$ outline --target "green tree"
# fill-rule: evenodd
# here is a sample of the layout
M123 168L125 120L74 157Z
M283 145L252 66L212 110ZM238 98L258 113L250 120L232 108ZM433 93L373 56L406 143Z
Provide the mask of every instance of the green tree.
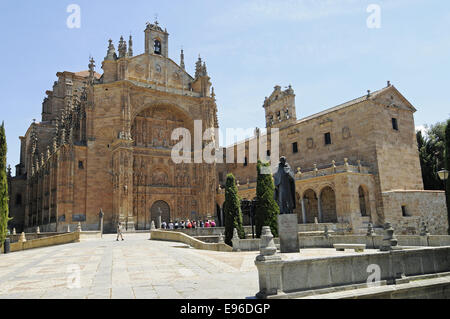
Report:
M437 172L445 166L444 158L445 142L445 133L446 123L437 123L426 128L426 134L424 134L420 131L417 131L416 135L419 152L419 155L424 185L425 190L445 190L445 183L439 179Z
M275 189L273 179L271 174L262 174L262 168L270 170L270 164L268 163L264 164L259 161L257 165L257 188L256 193L257 201L255 215L256 234L258 238L260 238L263 226L270 226L273 236L278 238L278 222L279 208L277 203L274 198L274 193Z
M445 167L447 171L450 171L450 118L447 122L445 133ZM446 183L446 201L447 205L448 217L449 224L450 224L450 178L447 178ZM449 225L448 233L450 236L450 225Z
M6 168L7 145L5 131L3 122L0 128L0 248L2 247L7 235L7 226L10 219L9 214L8 202L9 200L7 179Z
M235 178L233 174L228 174L226 179L225 194L225 201L223 207L225 218L225 243L231 246L232 245L233 229L236 228L241 239L245 239L245 232L243 226L243 219L242 215L240 199L238 193L238 187L237 189Z

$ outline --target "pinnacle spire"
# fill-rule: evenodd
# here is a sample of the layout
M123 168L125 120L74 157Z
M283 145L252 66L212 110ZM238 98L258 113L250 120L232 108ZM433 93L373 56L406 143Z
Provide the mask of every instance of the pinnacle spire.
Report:
M107 56L106 55L105 60L116 60L117 58L117 56L115 52L115 48L113 44L111 39L110 38L108 47Z
M128 56L131 57L133 56L133 47L132 49L133 44L132 35L130 35L129 38L128 52Z
M180 59L180 66L184 71L185 69L184 56L184 52L182 48L181 50Z

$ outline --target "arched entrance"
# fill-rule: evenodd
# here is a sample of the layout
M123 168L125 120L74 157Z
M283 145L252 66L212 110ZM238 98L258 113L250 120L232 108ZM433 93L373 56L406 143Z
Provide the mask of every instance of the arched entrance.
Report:
M158 217L159 216L161 215L161 222L165 221L168 223L170 220L170 206L164 201L156 201L151 208L151 221L154 221L156 226Z
M305 191L303 197L304 205L305 209L306 221L308 223L314 223L316 216L318 219L318 199L316 194L313 190L309 189L309 190Z
M327 186L322 191L320 197L322 216L322 222L327 223L336 223L337 221L336 204L336 199L334 190L331 187Z
M368 193L364 187L362 186L360 186L358 191L359 195L359 199L361 216L366 217L366 216L370 216L370 205Z

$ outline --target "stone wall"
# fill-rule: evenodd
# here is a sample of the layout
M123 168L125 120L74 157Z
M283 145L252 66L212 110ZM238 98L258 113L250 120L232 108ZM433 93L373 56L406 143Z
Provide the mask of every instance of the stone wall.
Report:
M180 242L191 246L196 249L217 251L230 252L232 251L232 247L229 246L224 243L205 243L201 241L180 232L165 231L157 230L152 230L150 233L151 240L156 240L169 241Z
M69 233L31 240L27 240L26 242L16 242L11 244L10 249L11 252L16 252L18 251L32 249L65 244L79 242L81 234L78 232Z
M420 230L421 221L427 223L430 233L436 235L443 235L447 234L448 226L448 219L446 207L445 192L439 191L393 191L382 193L385 216L385 220L392 224L397 233L402 234L418 234ZM407 215L403 217L402 205Z
M425 248L402 250L388 252L366 253L343 256L336 256L324 258L277 260L264 261L257 258L255 262L259 274L260 292L259 296L267 297L267 293L276 295L294 293L300 291L312 290L333 287L351 286L357 284L366 284L369 276L368 267L376 264L380 270L380 282L394 283L398 279L411 276L445 273L450 271L450 247L440 247L438 248Z

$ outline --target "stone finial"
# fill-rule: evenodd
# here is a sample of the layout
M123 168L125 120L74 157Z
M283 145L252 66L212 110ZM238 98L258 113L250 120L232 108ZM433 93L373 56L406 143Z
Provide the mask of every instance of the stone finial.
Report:
M152 230L156 229L156 228L154 220L152 220L150 228L150 230Z
M369 99L371 96L371 90L367 90L367 98Z
M15 235L17 235L16 230L16 228L13 228L12 234Z
M107 56L106 55L105 60L113 61L116 60L117 56L116 55L114 46L111 39L110 38L108 47Z
M302 174L301 169L299 166L297 169L297 176L300 177L301 177Z
M224 243L224 237L222 233L219 234L219 238L218 242L219 244Z
M332 172L335 173L336 171L336 161L334 160L332 160Z
M40 230L39 226L37 226L36 231L37 234L40 234Z
M71 232L70 225L67 225L67 229L66 232L69 233Z
M201 76L202 72L202 61L200 56L199 54L198 61L197 60L196 65L195 69L196 69L195 73L195 77L196 79Z
M25 234L23 231L20 236L19 241L20 242L22 243L27 241L26 238Z
M317 224L318 224L318 219L316 216L314 219L314 223Z
M344 158L344 166L346 171L348 172L350 169L348 161L348 158Z
M394 229L391 224L392 223L387 222L384 226L385 234L382 245L380 249L380 251L388 251L392 250L397 246L398 242L397 238L396 238L394 233Z
M133 57L133 44L132 35L129 36L128 47L128 55L129 57Z
M429 236L430 234L428 230L428 228L427 224L423 221L421 223L421 227L420 236Z
M391 85L391 83L388 79L387 83L387 87L390 87Z
M330 237L330 233L329 229L327 225L325 225L324 228L324 235L327 239L328 238Z
M184 54L184 50L182 49L181 48L180 59L180 66L184 71L185 69Z
M7 177L11 178L11 167L12 166L8 165L7 170Z
M370 223L369 222L367 232L367 236L374 236L375 234L374 227L373 229L373 225L374 224Z
M126 57L127 51L127 44L124 40L123 36L121 36L120 39L118 47L119 57L119 59L125 57Z
M81 232L82 231L81 222L78 222L77 229L76 230L77 232Z
M359 173L362 173L362 167L361 160L357 160L358 169Z
M314 164L314 175L317 176L318 175L318 171L317 164Z
M277 250L273 237L273 235L269 226L263 226L261 235L260 244L260 256L266 257L268 256L272 256L276 254Z

